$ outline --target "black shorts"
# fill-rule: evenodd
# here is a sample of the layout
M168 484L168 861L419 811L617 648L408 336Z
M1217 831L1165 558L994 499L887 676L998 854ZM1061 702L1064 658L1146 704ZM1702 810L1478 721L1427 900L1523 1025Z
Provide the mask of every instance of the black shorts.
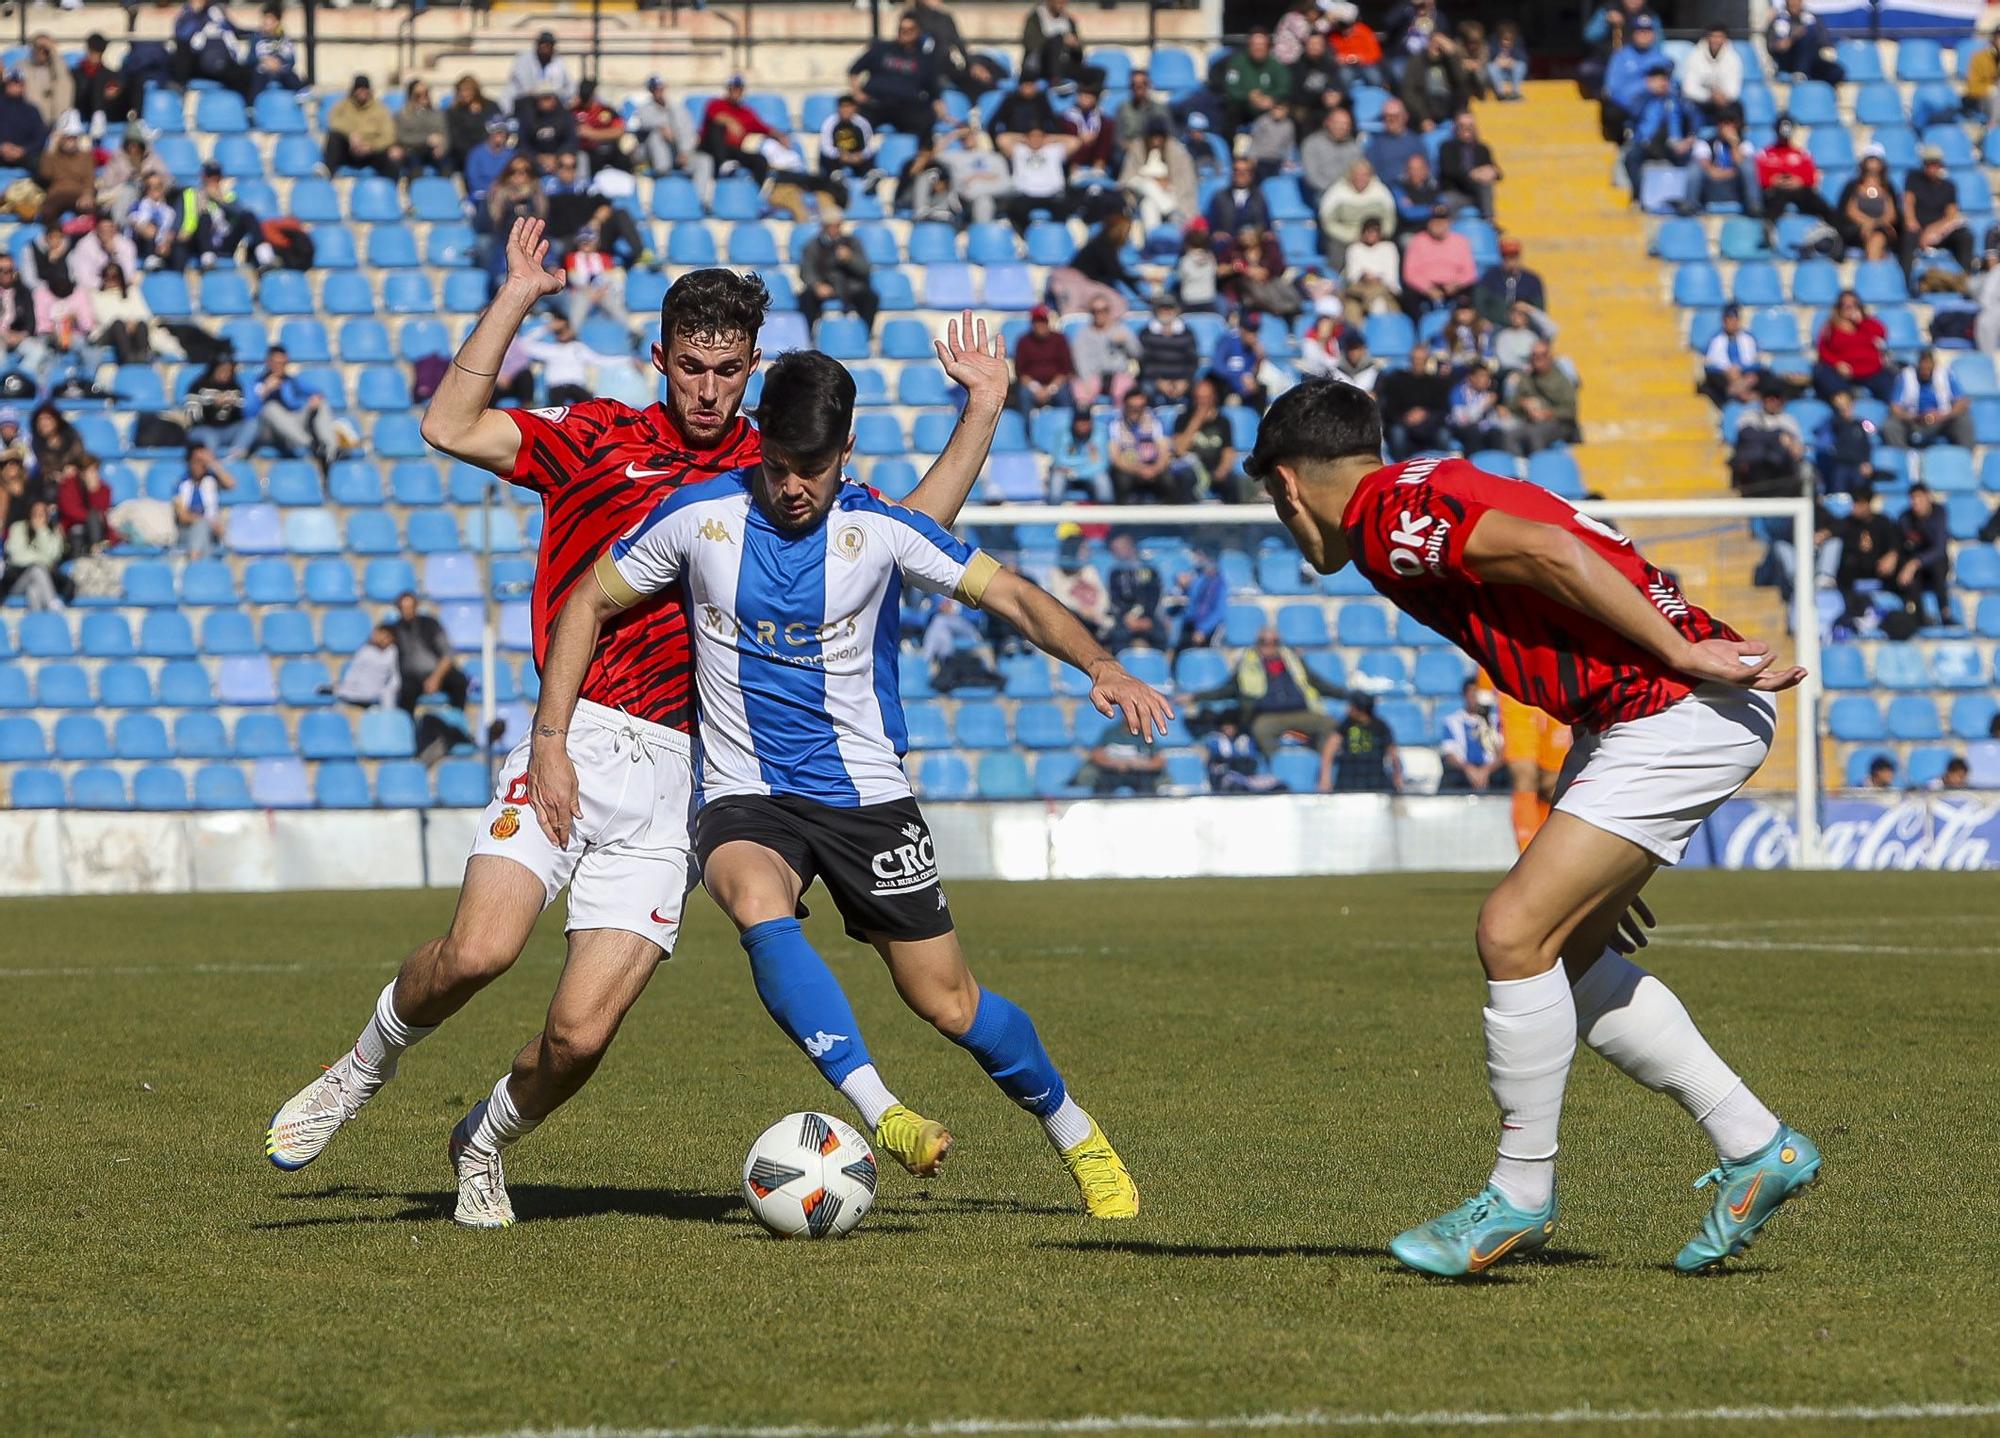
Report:
M843 918L848 935L864 943L874 938L905 941L928 939L952 932L954 925L939 879L931 834L913 797L859 807L832 806L791 795L741 795L722 798L699 809L693 827L694 852L704 867L713 851L730 841L748 841L769 849L784 859L802 880L802 893L817 878L825 884Z

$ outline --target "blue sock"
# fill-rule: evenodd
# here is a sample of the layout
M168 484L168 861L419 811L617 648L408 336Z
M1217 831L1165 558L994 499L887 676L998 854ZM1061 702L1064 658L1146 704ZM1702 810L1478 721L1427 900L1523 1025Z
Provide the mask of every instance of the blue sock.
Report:
M1061 1107L1067 1094L1063 1079L1048 1056L1027 1013L1004 996L982 989L972 1025L956 1042L971 1053L985 1071L1010 1099L1041 1118L1051 1114Z
M769 920L744 930L739 940L749 956L756 989L768 1012L793 1041L809 1056L827 1081L837 1087L856 1069L872 1063L853 1011L833 972L804 936L796 918Z

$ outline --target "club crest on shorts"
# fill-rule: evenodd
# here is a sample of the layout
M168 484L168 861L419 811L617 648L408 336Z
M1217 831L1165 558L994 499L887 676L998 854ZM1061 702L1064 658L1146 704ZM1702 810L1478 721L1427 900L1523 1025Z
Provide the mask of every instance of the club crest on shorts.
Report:
M519 810L511 806L503 808L490 827L490 835L497 840L505 840L517 833L520 829Z
M860 557L864 546L864 534L859 525L848 525L837 530L833 536L832 545L835 553L845 560L854 561Z

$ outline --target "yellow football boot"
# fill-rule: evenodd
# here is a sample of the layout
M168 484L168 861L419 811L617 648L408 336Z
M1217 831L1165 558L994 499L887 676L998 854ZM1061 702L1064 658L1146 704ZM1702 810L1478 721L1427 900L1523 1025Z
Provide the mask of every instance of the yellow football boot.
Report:
M954 1140L941 1122L924 1118L904 1105L896 1104L886 1111L875 1128L874 1141L876 1147L890 1155L910 1173L917 1176L932 1176L938 1174Z
M1093 1119L1087 1139L1060 1154L1081 1192L1088 1216L1098 1219L1127 1219L1136 1217L1139 1209L1139 1192L1124 1163Z

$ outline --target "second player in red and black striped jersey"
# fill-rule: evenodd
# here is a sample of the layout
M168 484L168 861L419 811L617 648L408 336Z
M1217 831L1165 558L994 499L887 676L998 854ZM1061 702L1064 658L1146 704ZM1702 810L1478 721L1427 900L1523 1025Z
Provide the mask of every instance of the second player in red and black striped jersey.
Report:
M1379 591L1412 617L1454 642L1481 664L1502 691L1563 721L1595 730L1662 711L1693 691L1695 684L1601 622L1523 584L1484 584L1464 563L1465 543L1485 514L1493 510L1567 530L1605 559L1690 641L1742 637L1686 598L1673 578L1646 561L1626 537L1537 485L1494 476L1459 458L1415 459L1375 470L1360 481L1341 517L1351 560Z
M664 404L637 410L616 401L595 399L567 408L505 411L520 429L520 448L508 481L542 495L544 519L531 605L535 663L540 670L553 621L572 589L611 544L645 516L661 497L673 490L761 460L758 430L739 415L714 447L696 450L687 443ZM689 632L684 602L676 588L607 622L580 693L586 699L680 731L693 729L694 693Z

